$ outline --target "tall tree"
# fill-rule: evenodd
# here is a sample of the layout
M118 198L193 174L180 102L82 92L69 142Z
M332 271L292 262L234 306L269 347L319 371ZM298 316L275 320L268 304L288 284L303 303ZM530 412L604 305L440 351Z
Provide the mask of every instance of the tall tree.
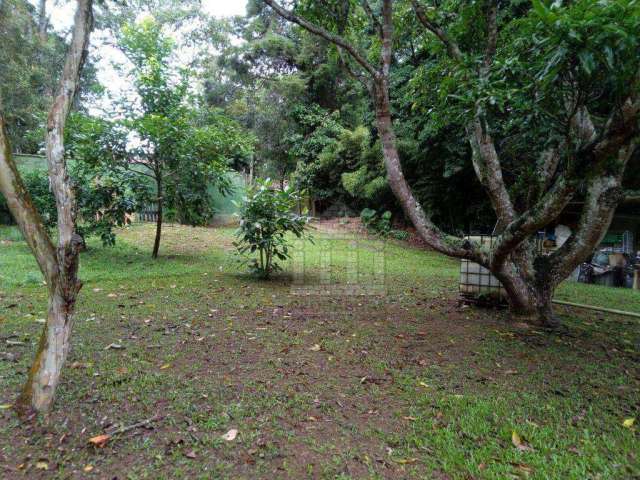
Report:
M599 2L595 0L547 7L537 0L523 21L512 15L500 15L498 2L488 0L468 6L464 4L430 5L428 11L422 4L382 0L379 12L366 1L349 3L347 27L328 2L300 2L290 11L273 0L262 0L281 17L334 44L349 62L351 74L364 84L372 97L389 183L406 215L429 246L446 255L473 260L489 269L500 280L509 297L512 312L553 327L559 322L552 312L551 301L555 288L600 242L622 197L622 176L636 147L640 108L638 42L640 27L638 5L635 1ZM473 166L478 179L484 187L498 219L499 235L491 248L457 237L448 236L432 222L415 197L402 170L392 116L390 75L394 62L394 45L403 37L393 30L403 17L419 22L429 35L424 41L429 47L446 55L459 81L474 93L467 115L466 134L473 151ZM520 64L519 75L531 75L539 66L538 80L523 88L528 104L539 109L539 97L552 104L543 107L554 112L558 124L564 124L563 136L549 139L550 129L535 131L541 148L537 155L538 185L528 192L528 202L517 204L503 172L503 158L492 134L497 118L489 116L492 89L499 89L508 65ZM565 244L549 256L536 251L535 232L554 222L581 190L585 196L578 226ZM502 112L502 120L527 128L518 116L524 112L509 105ZM508 42L515 31L523 51L510 50ZM603 85L614 88L608 102L601 102ZM509 94L516 98L517 82L517 75ZM456 35L466 38L467 43L458 43ZM394 4L398 4L399 15L394 18ZM614 32L608 27L613 24L619 26ZM524 52L526 63L518 59ZM452 24L453 35L446 26Z
M215 184L225 194L229 186L225 174L230 158L249 156L253 146L252 136L243 132L239 125L218 112L211 112L204 107L200 113L193 106L194 101L189 91L190 71L173 68L174 42L162 31L162 25L153 18L149 17L137 23L124 25L120 36L119 46L133 65L132 76L140 106L126 100L120 113L125 118L120 123L125 131L136 139L136 145L126 149L126 140L120 154L114 158L121 164L136 168L131 171L151 178L156 189L157 213L156 231L152 256L158 258L166 206L175 207L179 219L190 224L204 224L211 214L208 189Z
M81 72L85 61L93 19L91 0L78 0L71 41L68 51L57 96L49 114L47 125L46 148L49 175L56 202L58 221L57 227L58 239L55 247L41 220L21 179L13 159L4 117L0 113L0 191L6 198L9 208L34 255L46 281L49 292L48 314L34 362L23 390L17 402L17 411L25 413L33 409L38 412L46 411L51 407L64 363L68 354L76 299L82 284L77 276L79 264L79 251L82 240L76 232L76 202L73 188L70 183L64 151L64 128L79 84Z

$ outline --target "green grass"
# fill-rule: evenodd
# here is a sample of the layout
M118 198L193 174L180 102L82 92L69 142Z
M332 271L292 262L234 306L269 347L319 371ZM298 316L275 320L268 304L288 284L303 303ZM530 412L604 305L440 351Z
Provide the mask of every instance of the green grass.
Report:
M365 238L316 233L316 245L297 244L295 259L271 282L255 280L240 270L232 248L232 230L167 226L159 260L151 260L152 226L144 225L121 231L115 248L104 248L92 240L81 261L82 292L79 300L71 352L49 423L21 424L10 409L0 409L0 478L244 478L441 478L626 479L640 476L637 425L624 427L624 419L640 417L640 324L628 318L558 307L565 329L558 333L514 328L504 312L457 305L457 262L433 253ZM25 378L45 315L46 295L36 264L15 229L0 228L0 405L12 403ZM577 284L564 284L557 295L583 303L637 310L637 292ZM130 425L158 414L150 429L136 428L112 439L103 449L89 447L86 440L116 425ZM333 283L375 286L383 279L383 295L325 295ZM306 266L305 281L319 295L299 295L295 289L301 262ZM235 427L241 433L230 443L220 436ZM519 449L511 441L514 430L524 441ZM48 470L38 470L37 462L45 462ZM106 349L113 342L125 348Z
M21 172L26 173L34 171L47 171L47 162L45 157L28 155L15 155L15 160L18 167Z

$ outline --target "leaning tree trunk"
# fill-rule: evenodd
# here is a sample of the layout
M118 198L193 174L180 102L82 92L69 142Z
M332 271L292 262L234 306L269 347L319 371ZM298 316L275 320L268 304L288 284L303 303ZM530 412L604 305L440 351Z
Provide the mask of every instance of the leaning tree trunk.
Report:
M64 153L64 128L79 82L80 75L86 58L90 32L93 25L92 0L78 0L71 43L67 53L61 79L59 92L49 113L47 124L46 149L50 183L55 198L58 217L58 244L54 246L30 197L19 174L12 156L3 116L0 111L0 190L5 197L10 210L35 257L49 289L48 315L34 362L23 390L16 404L17 412L25 414L30 411L45 412L50 409L70 345L69 341L72 327L75 302L82 283L78 280L79 252L82 240L76 233L76 199L67 171Z
M69 278L64 281L60 281L50 289L47 322L41 336L36 356L21 394L16 403L16 410L23 415L33 410L37 412L47 411L53 403L56 390L60 380L61 372L70 348L70 337L72 329L76 297L81 285L75 278ZM69 254L69 260L77 263L77 252ZM78 269L76 264L71 270Z

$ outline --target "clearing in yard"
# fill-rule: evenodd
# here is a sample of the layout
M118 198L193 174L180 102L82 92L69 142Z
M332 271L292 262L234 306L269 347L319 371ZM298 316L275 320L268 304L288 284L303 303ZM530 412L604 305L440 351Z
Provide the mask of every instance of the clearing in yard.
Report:
M114 478L123 479L224 478L439 479L494 478L628 479L640 476L638 429L640 401L639 323L631 318L558 307L565 327L554 333L510 324L506 312L461 306L457 298L458 261L397 243L354 237L332 230L317 235L316 246L303 245L282 274L269 282L254 280L243 272L233 255L233 230L167 226L159 260L151 260L152 225L137 225L120 232L115 248L103 248L94 241L82 256L81 276L84 282L72 339L73 346L49 422L20 423L10 407L27 375L45 315L46 291L32 256L14 229L0 229L0 478ZM557 298L640 312L639 292L569 283L561 288ZM355 293L332 291L334 281L351 280L360 287Z

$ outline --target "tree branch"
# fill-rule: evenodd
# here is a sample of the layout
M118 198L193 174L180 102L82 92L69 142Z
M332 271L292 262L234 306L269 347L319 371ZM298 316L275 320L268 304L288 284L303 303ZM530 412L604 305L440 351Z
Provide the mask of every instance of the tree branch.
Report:
M616 172L605 176L595 176L590 180L584 205L577 228L570 236L563 245L546 258L546 262L551 268L550 280L556 285L565 278L583 261L592 253L602 240L610 224L616 209L623 197L623 192L621 187L622 177L626 165L636 146L634 141L620 149L618 157L619 164Z
M58 94L48 116L46 140L46 150L49 173L52 188L56 201L58 216L58 241L60 246L67 245L72 245L75 232L76 206L75 195L68 179L64 154L64 130L67 118L79 85L80 76L87 54L90 33L93 26L92 0L78 0L78 4L74 19L74 23L71 44L67 53L65 63L62 74Z
M367 81L363 75L358 73L351 68L351 66L346 58L344 58L343 51L342 49L338 49L338 53L340 58L340 64L351 77L359 82L364 86L368 92L371 86Z
M485 49L485 53L481 70L481 75L484 79L488 74L496 52L498 31L497 26L497 1L492 1L490 5L488 14L487 15L487 44Z
M369 4L368 0L361 0L361 3L366 13L369 17L380 38L382 38L383 34L382 26L380 22L373 12Z
M382 9L382 35L381 39L382 43L382 50L381 54L382 60L382 80L388 83L392 56L393 38L392 0L383 0Z
M342 37L334 34L319 26L314 24L290 11L284 8L276 2L272 0L261 0L266 4L270 6L275 12L283 18L300 26L306 30L323 38L348 52L354 59L360 65L374 78L378 75L378 71L372 66L356 48Z
M467 132L473 152L473 165L477 176L481 183L487 190L494 209L502 225L513 221L515 217L515 212L503 178L501 164L495 146L494 140L489 132L482 105L478 101L474 118L467 127ZM416 0L412 0L412 4L417 17L421 24L435 35L445 46L449 56L454 60L462 63L464 59L463 55L457 43L451 39L444 29L435 22L429 19L424 9ZM497 38L497 4L493 1L487 15L488 36L483 65L480 74L483 78L487 76L496 50Z
M482 107L478 103L475 117L467 128L473 153L472 162L477 176L482 185L486 188L493 207L502 225L513 221L515 217L515 211L504 181L499 157L496 150L494 141L487 128Z
M58 271L55 249L40 215L33 204L31 197L21 178L12 155L4 117L0 110L0 191L5 198L11 213L18 225L26 241L33 253L49 288L55 285Z
M457 43L449 37L447 33L435 22L429 19L423 7L419 4L417 0L412 0L412 4L417 17L419 21L423 26L434 34L445 46L450 57L461 62L463 61L463 55Z

